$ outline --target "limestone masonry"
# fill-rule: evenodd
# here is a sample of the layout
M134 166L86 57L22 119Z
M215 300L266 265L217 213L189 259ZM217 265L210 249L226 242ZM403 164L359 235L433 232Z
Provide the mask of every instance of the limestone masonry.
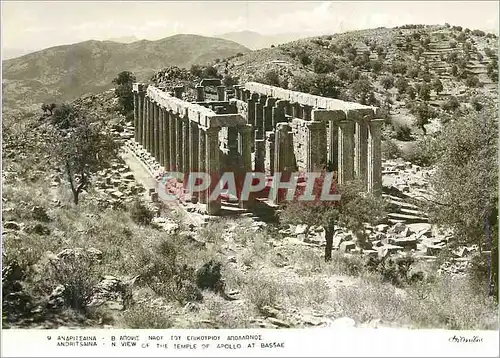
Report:
M199 200L207 205L208 212L213 215L218 214L221 207L220 199L213 201L207 199L223 172L233 172L237 177L253 171L271 175L275 173L308 172L325 170L336 172L339 185L355 178L362 180L367 190L380 195L381 189L381 128L383 120L377 118L377 108L335 99L321 97L253 82L234 86L234 94L218 82L203 80L196 88L197 102L182 101L184 87L175 87L170 94L165 89L138 83L133 84L135 141L142 145L168 172L207 172L213 180L208 192L199 194ZM216 86L217 100L208 100L205 91L206 86Z

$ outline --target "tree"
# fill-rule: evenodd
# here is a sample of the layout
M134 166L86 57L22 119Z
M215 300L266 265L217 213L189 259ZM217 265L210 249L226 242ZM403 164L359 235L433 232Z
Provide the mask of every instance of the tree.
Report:
M370 93L371 92L373 92L373 88L369 79L365 76L361 76L358 80L354 81L350 87L351 90L354 97L362 104L367 104L367 100Z
M480 82L478 77L473 75L469 75L466 79L466 81L465 82L468 87L474 88L479 86Z
M325 249L325 261L331 261L331 253L333 246L333 238L335 225L340 225L354 232L361 246L366 245L366 237L364 223L374 224L378 222L386 216L386 203L382 198L374 196L372 193L366 193L366 191L360 182L353 181L345 184L339 187L337 192L342 196L339 202L326 202L318 200L308 201L291 201L285 204L279 215L280 223L294 224L301 223L310 225L323 226L325 233L326 244ZM320 189L321 185L316 187ZM317 193L316 189L313 193Z
M423 101L427 101L430 100L430 87L429 85L424 83L424 84L421 85L418 92L419 96L419 98L423 100Z
M426 134L426 132L425 125L428 124L430 119L435 117L436 115L435 111L432 110L426 102L418 104L416 107L415 106L412 112L416 115L415 121L415 125L419 128Z
M51 154L56 162L63 167L73 195L73 203L79 204L79 194L91 186L91 177L95 173L108 165L110 160L117 155L117 144L109 133L105 131L99 121L94 120L88 115L66 104L65 109L71 108L71 112L67 117L68 128L63 128L55 126L51 132Z
M416 97L416 90L413 86L409 86L406 90L407 95L410 100L414 100Z
M228 74L229 75L225 75L222 81L223 85L227 87L232 87L237 84L238 84L238 78L236 77L234 77Z
M203 68L201 77L206 78L218 78L220 77L216 68L212 66L207 66Z
M131 72L127 71L122 71L117 77L113 79L112 83L116 84L115 90L115 94L118 98L120 106L120 110L123 115L130 115L134 108L133 94L132 90L133 84L136 80L135 76Z
M398 78L395 83L395 86L400 94L404 94L409 85L408 81L402 76Z
M436 172L432 180L432 185L436 193L433 201L428 203L428 210L431 220L437 224L453 230L455 238L454 243L468 245L477 244L480 251L491 250L489 257L491 261L489 274L487 278L489 282L490 293L498 297L498 158L497 154L498 146L498 123L497 118L498 104L483 98L483 106L478 110L469 110L462 117L448 123L438 138L436 151L437 155Z
M379 60L373 60L370 62L373 72L378 73L379 73L382 68L382 62Z
M392 76L388 75L389 76L384 76L380 81L380 82L384 89L388 90L394 86L394 79Z
M440 79L438 78L436 78L432 83L433 88L436 92L437 93L441 92L443 89L443 85Z

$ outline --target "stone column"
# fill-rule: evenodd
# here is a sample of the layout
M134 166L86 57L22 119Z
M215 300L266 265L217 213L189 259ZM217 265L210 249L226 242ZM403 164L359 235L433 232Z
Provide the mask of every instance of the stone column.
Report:
M289 177L293 170L292 168L293 150L290 136L291 126L287 123L278 123L276 127L275 136L274 165L274 173L281 173L281 181L285 181L289 180ZM276 197L275 204L279 203L284 194L283 189ZM273 185L274 187L274 180Z
M145 148L148 153L150 153L150 124L152 115L151 114L152 102L150 98L146 96L147 101L146 102L146 114L145 135Z
M242 100L241 91L240 93L241 89L241 86L239 85L234 85L233 88L234 88L235 98L238 100Z
M169 164L170 171L178 171L177 164L177 127L176 118L175 114L171 111L168 112L169 122L169 148L170 146L169 154L169 158L170 166Z
M220 128L218 127L209 127L206 132L206 143L207 169L211 179L209 190L207 194L208 195L207 204L207 210L210 215L215 215L219 214L221 207L221 201L220 197L216 199L210 199L211 194L219 183L220 171L220 164L219 141L218 137Z
M272 119L272 123L273 129L276 128L277 123L286 122L285 115L287 104L287 102L283 100L277 100L276 105L273 109Z
M242 100L246 102L248 102L251 98L251 92L249 90L245 89L243 89L242 92Z
M174 94L176 98L182 99L183 96L184 86L175 86L174 89Z
M362 181L365 188L367 184L367 172L368 138L368 119L360 115L356 115L354 119L355 121L355 174L357 179Z
M248 112L247 123L251 125L255 130L256 122L256 104L259 98L259 96L257 93L253 93L249 99L248 102Z
M191 149L190 142L190 136L189 138L190 130L189 120L186 116L185 118L181 118L183 129L183 136L182 140L183 146L183 158L182 158L184 173L190 173L188 172L192 170L189 166L190 162L190 153Z
M263 125L264 117L264 107L266 103L268 97L264 95L260 95L258 100L255 105L255 127L257 134L256 139L264 139L264 129Z
M144 116L144 110L145 92L142 91L138 93L138 113L139 117L138 128L138 136L137 140L142 146L143 144L143 136Z
M266 133L265 150L265 170L269 175L273 175L274 173L274 169L275 139L275 135L274 131L267 131Z
M164 122L164 110L160 105L159 107L159 111L158 122L159 126L158 145L158 160L160 164L161 167L164 167L165 163L164 154L164 137L165 133Z
M252 136L253 130L251 125L247 125L245 126L239 127L239 140L240 138L239 147L239 151L241 155L242 159L242 169L243 175L240 179L241 184L239 187L241 188L246 174L252 172L252 163L251 159L252 143ZM251 192L248 201L240 201L240 206L243 208L248 208L252 206L253 202Z
M206 158L206 133L205 129L199 128L199 147L198 154L199 152L198 164L199 172L207 173ZM207 191L200 191L198 195L199 195L199 201L206 204L207 200Z
M381 195L382 189L382 174L381 167L382 169L381 150L381 130L384 120L382 119L374 119L369 122L368 131L368 179L368 190L376 195Z
M328 139L327 137L328 143L328 160L332 167L332 170L337 171L338 169L339 158L339 154L338 149L339 149L338 140L338 122L334 119L330 119L328 125Z
M147 122L149 110L148 109L148 104L149 100L147 96L144 96L143 103L142 127L141 134L141 139L142 137L141 144L145 150L146 149L146 145L147 135L146 136L147 130Z
M154 157L154 125L155 111L156 103L152 100L151 100L150 104L150 108L149 133L149 147L148 151L150 155Z
M338 180L339 184L343 184L350 180L354 179L354 122L348 121L340 121L339 124L339 159Z
M184 172L183 161L184 156L183 149L183 137L184 133L183 124L182 118L177 114L174 116L176 123L176 132L175 136L176 150L176 171L180 172Z
M159 153L160 145L159 147L160 129L159 123L160 121L159 117L160 115L160 108L158 103L154 103L154 117L153 138L153 151L155 159L159 162Z
M165 170L170 170L170 120L168 111L164 108L162 108L163 114L163 126L164 130L163 141L163 146L164 166Z
M301 105L301 112L304 120L309 121L311 120L312 107L308 105Z
M226 100L225 95L225 86L221 85L216 87L217 93L218 101L224 101Z
M323 122L312 121L306 123L307 133L307 148L306 161L307 159L306 167L308 172L318 171L322 170L325 166L326 162L326 153L323 148L325 141L325 127Z
M265 172L265 140L263 139L259 139L258 137L259 133L258 130L254 130L254 171L257 172Z
M139 93L137 92L133 92L134 110L134 140L139 143Z
M266 130L267 131L271 131L274 129L273 122L273 110L275 106L276 102L275 98L270 97L266 99L266 103L263 109L263 122L262 127L265 135Z
M195 172L199 171L199 164L198 166L199 158L199 128L198 123L190 120L189 125L190 134L189 132L190 143L189 162L189 166L191 171Z
M202 86L198 85L197 87L196 85L196 92L197 96L196 101L199 102L204 102L205 100L205 91L204 86Z

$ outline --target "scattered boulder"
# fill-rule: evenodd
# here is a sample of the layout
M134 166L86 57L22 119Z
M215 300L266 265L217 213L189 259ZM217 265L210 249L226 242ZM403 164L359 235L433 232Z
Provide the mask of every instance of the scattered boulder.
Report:
M300 224L296 226L294 234L297 235L306 234L308 230L308 225L304 224Z
M276 318L270 317L269 316L268 321L271 323L276 326L285 328L289 328L290 326L290 324L282 320Z
M18 223L14 221L8 221L3 224L4 229L15 230L17 231L21 229L21 225Z
M345 241L340 244L339 249L340 252L345 253L350 252L350 251L355 249L356 247L356 245L354 241Z

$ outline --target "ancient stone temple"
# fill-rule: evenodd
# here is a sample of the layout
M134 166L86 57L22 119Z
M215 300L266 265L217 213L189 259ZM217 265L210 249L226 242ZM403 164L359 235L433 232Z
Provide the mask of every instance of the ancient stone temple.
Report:
M249 172L261 172L271 176L275 173L309 172L326 170L337 172L337 182L341 184L354 179L360 179L368 190L380 195L381 189L381 127L384 120L376 118L377 108L344 101L316 96L252 82L235 86L232 96L224 86L216 84L217 100L206 100L204 82L196 87L197 101L193 102L182 101L183 87L176 87L171 94L163 89L138 83L134 84L134 109L135 141L142 145L167 171L187 173L192 172L205 172L210 174L212 184L206 193L200 193L198 200L206 204L209 214L217 214L221 207L220 199L208 200L218 178L226 172L232 172L237 177ZM242 207L249 204L242 201Z

